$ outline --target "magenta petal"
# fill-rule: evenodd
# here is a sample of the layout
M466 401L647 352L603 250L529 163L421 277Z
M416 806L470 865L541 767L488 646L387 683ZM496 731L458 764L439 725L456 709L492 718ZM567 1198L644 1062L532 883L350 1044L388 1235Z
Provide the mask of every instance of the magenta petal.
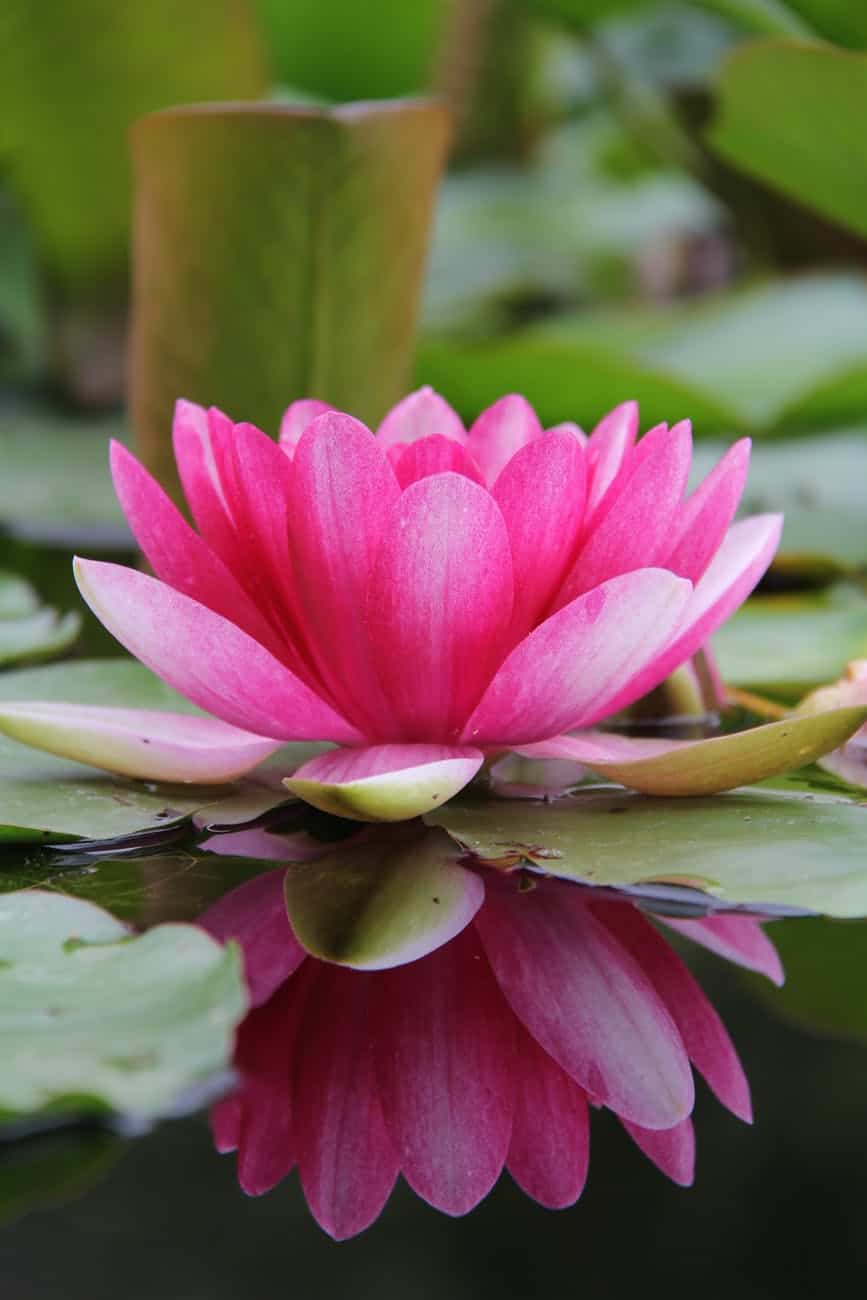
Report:
M271 1190L290 1172L295 1162L292 1105L290 1085L290 1062L297 1048L296 1038L299 1015L304 1006L297 999L298 980L283 985L265 1005L252 1012L243 1022L239 1031L235 1059L242 1078L239 1100L239 1118L237 1140L237 1167L240 1186L249 1196L259 1196Z
M738 507L746 481L749 466L751 441L745 437L733 445L684 504L665 563L667 567L694 582L699 580L722 542Z
M585 460L580 444L571 433L553 430L542 434L518 451L509 461L495 483L492 494L499 505L506 523L512 552L515 593L513 624L518 636L524 635L538 619L561 584L573 557L583 520L585 489Z
M244 883L215 902L199 917L198 924L220 942L237 941L241 948L244 962L244 971L253 1007L258 1007L269 999L276 989L296 971L307 955L294 936L287 915L283 889L284 868L265 872Z
M578 441L582 448L587 445L588 440L587 436L577 423L570 421L564 421L548 428L545 432L554 433L561 432L570 434Z
M536 1040L589 1095L631 1121L650 1128L669 1128L691 1113L694 1094L692 1076L684 1046L672 1018L637 962L581 901L574 888L550 883L522 893L515 886L487 887L486 904L475 921L501 989L518 1017Z
M778 545L782 528L782 515L765 515L748 518L732 527L686 604L680 624L665 650L644 666L603 709L596 710L582 720L581 726L589 726L603 717L619 711L650 691L696 652L747 598L770 565Z
M507 463L513 455L542 432L542 427L532 407L523 396L512 394L501 398L481 414L470 429L468 437L468 448L488 484L493 485Z
M506 527L500 510L488 492L461 475L449 473L417 481L401 495L389 519L368 591L368 620L377 668L401 739L454 739L502 655L513 604L512 564Z
M443 804L472 780L484 761L482 751L471 747L415 744L395 744L333 750L316 756L297 769L284 783L292 793L314 806L337 815L363 821L399 821L422 815Z
M241 1100L239 1095L236 1093L219 1101L212 1106L208 1117L215 1147L219 1154L226 1154L237 1150L240 1135L241 1113Z
M237 779L277 750L280 742L242 731L215 718L178 713L36 701L0 703L0 731L31 746L109 771L143 780L203 784L223 784Z
M400 444L411 444L418 440L437 435L461 444L466 443L466 432L462 421L446 400L429 387L425 386L398 402L385 417L378 429L377 440L382 447L387 449Z
M465 447L458 442L441 435L431 435L417 440L407 447L397 446L389 453L401 488L405 489L417 480L436 474L451 472L462 474L477 483L482 484L482 477Z
M331 411L315 420L299 441L294 458L291 525L293 554L304 626L319 673L340 708L372 738L387 725L386 704L371 661L365 614L365 599L375 558L401 489L386 455L366 426L348 416Z
M691 940L734 963L764 975L778 986L783 985L785 977L781 961L773 944L758 921L750 917L725 915L683 920L665 918L665 925Z
M627 401L615 408L605 416L595 428L587 442L588 474L587 521L590 526L612 486L616 482L633 447L638 433L639 412L637 402Z
M571 1205L580 1197L586 1181L589 1158L589 1128L588 1107L585 1093L522 1028L516 1066L516 1090L514 1119L507 1164L510 1174L525 1193L547 1208L558 1209Z
M483 745L522 745L545 739L584 724L586 715L606 712L609 699L664 651L691 595L691 584L663 570L645 569L617 577L577 599L542 623L512 651L492 680L461 736L464 743Z
M387 1131L380 1102L372 1052L368 1006L373 976L322 964L309 996L300 1034L303 1050L297 1054L294 1093L299 1172L307 1202L318 1223L336 1240L349 1238L364 1230L377 1218L391 1191L399 1169L399 1159Z
M234 622L275 653L279 650L273 630L223 561L189 525L153 477L122 444L112 441L110 451L111 466L116 493L137 542L156 575L163 582Z
M356 742L362 738L356 730L262 646L229 621L155 579L118 565L75 559L75 574L82 596L102 623L133 655L192 702L226 722L259 735L283 740L310 739Z
M722 1021L687 967L648 921L630 903L601 903L593 905L594 912L637 960L669 1010L682 1038L690 1059L723 1105L746 1122L753 1121L749 1086L739 1059Z
M289 404L282 417L279 432L279 445L281 450L291 458L298 442L311 423L319 416L333 409L328 403L317 399L301 399Z
M694 1180L695 1154L695 1136L691 1119L685 1119L679 1124L664 1130L649 1130L622 1120L625 1129L639 1148L663 1173L679 1186L691 1186Z
M372 1031L382 1107L403 1174L414 1190L434 1207L454 1216L467 1213L489 1192L501 1172L509 1145L515 1087L514 1060L515 1020L500 993L472 927L448 944L422 960L377 977Z
M209 412L194 403L180 399L176 404L172 431L175 457L185 495L198 530L209 544L225 560L232 554L235 539L230 507L221 481L212 436L213 432L221 433L230 423L217 411Z
M621 478L614 486L600 519L594 522L556 599L558 608L608 579L642 567L650 567L663 561L671 545L671 531L689 474L692 445L690 426L686 420L669 430L664 425L647 433L632 454Z

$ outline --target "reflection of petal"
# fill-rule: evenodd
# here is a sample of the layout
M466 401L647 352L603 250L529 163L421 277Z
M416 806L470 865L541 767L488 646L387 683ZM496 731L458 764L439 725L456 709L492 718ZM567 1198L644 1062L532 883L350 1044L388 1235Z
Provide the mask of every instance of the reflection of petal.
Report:
M785 979L781 962L775 948L757 920L739 916L717 915L711 917L691 919L660 918L666 926L732 962L764 975L777 985L782 985Z
M511 1176L529 1196L548 1208L563 1208L572 1204L581 1196L586 1180L589 1161L589 1118L586 1094L521 1027L519 1049L516 1060L516 1089L514 1119L507 1164Z
M695 1153L695 1138L693 1124L689 1118L669 1129L659 1130L644 1129L627 1121L622 1121L624 1127L639 1148L667 1177L680 1186L690 1186L694 1179Z
M242 949L246 979L250 990L252 1005L256 1007L268 1000L274 992L304 961L306 954L295 938L287 917L283 891L284 869L263 873L246 882L210 906L199 919L199 924L221 942L236 940Z

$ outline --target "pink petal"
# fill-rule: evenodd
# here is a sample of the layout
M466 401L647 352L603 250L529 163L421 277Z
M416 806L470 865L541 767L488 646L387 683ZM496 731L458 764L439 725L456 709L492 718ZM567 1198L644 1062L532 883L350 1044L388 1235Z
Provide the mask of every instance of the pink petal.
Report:
M616 407L603 418L593 431L587 443L588 469L587 524L591 525L609 491L618 478L633 447L638 433L639 412L637 402L627 401Z
M664 651L692 593L691 584L663 570L645 569L617 577L577 599L542 623L511 652L493 679L465 727L462 741L480 746L498 744L522 746L582 725L586 715L607 711L607 701Z
M587 436L577 423L570 421L564 421L550 427L545 431L550 433L561 432L567 433L574 437L582 447L586 446L588 442Z
M621 478L614 486L599 519L595 520L556 599L557 609L608 579L642 567L650 567L663 561L671 546L671 529L686 486L691 460L692 441L689 422L685 421L668 430L664 425L647 433L632 454Z
M198 919L198 924L220 942L237 941L242 950L245 975L253 1007L261 1006L297 969L308 955L295 938L288 920L283 890L284 867L255 876L225 895L207 909Z
M549 883L521 893L513 885L487 888L486 903L475 922L501 988L517 1016L541 1046L595 1100L635 1123L651 1128L669 1128L690 1114L694 1094L692 1076L683 1043L670 1015L637 962L583 903L574 888Z
M568 432L548 431L515 453L494 484L493 495L501 510L508 530L513 562L515 597L513 625L518 636L525 635L538 619L559 587L573 558L583 520L585 488L585 461L579 442Z
M690 1059L723 1105L746 1122L753 1121L749 1087L736 1052L722 1021L688 969L674 951L631 903L603 903L592 904L594 913L637 960L667 1007L679 1031Z
M237 1092L213 1105L208 1116L215 1148L221 1154L226 1154L237 1150L240 1132L241 1114L241 1101L240 1096Z
M768 568L777 549L782 528L782 515L754 516L732 527L695 589L683 612L681 623L666 649L643 667L605 707L585 716L581 725L588 726L606 716L616 713L650 691L696 652L747 598Z
M304 624L319 673L339 707L372 738L382 729L386 705L371 662L365 614L365 599L376 554L401 490L384 452L366 426L348 416L332 411L315 420L299 441L294 457L291 524L293 552Z
M589 1159L589 1124L586 1094L522 1028L516 1067L516 1091L513 1127L507 1163L510 1174L526 1194L547 1208L558 1209L571 1205L580 1197L586 1181Z
M299 1016L304 1007L297 997L297 981L291 981L279 989L271 1000L250 1014L243 1022L239 1031L235 1060L242 1077L237 1138L237 1163L239 1184L249 1196L259 1196L271 1190L290 1172L295 1162L290 1083L290 1062L297 1049L296 1038Z
M317 1222L334 1238L340 1240L356 1235L376 1219L387 1200L399 1170L399 1159L385 1127L374 1068L368 1013L372 976L321 964L307 1006L299 1037L304 1049L297 1057L294 1096L299 1169L306 1200Z
M383 1113L405 1177L416 1192L436 1208L454 1216L467 1213L490 1191L502 1170L509 1144L515 1086L514 1065L515 1019L504 1002L474 932L470 929L426 958L377 978L372 1032Z
M785 975L777 952L758 921L750 917L729 915L718 915L704 918L683 920L664 917L665 926L734 963L764 975L779 987L784 983Z
M749 467L751 440L745 437L733 445L690 497L683 506L665 562L667 568L695 582L699 580L721 544L735 514L743 492Z
M490 494L461 475L445 474L417 481L403 493L390 516L368 591L368 619L376 664L400 738L408 740L454 739L476 702L502 654L513 603L512 561L503 516Z
M622 1120L624 1127L639 1148L663 1173L679 1186L691 1186L694 1180L695 1152L695 1139L692 1121L686 1118L679 1124L664 1130L648 1130Z
M279 447L291 459L298 441L309 426L317 417L333 409L328 403L317 399L300 399L290 404L284 412L279 429Z
M355 729L262 646L229 621L155 579L118 565L75 559L74 568L81 595L99 619L132 654L192 702L230 724L275 739L312 739L357 742L361 737Z
M465 476L477 483L482 484L482 478L466 448L456 441L441 435L432 435L419 439L405 447L398 444L389 454L402 490L422 478L451 471Z
M396 404L385 417L378 429L377 440L382 447L387 449L399 444L410 444L433 435L439 435L463 445L466 441L466 432L462 421L447 401L432 389L426 386L409 395Z
M278 749L280 742L242 731L215 718L178 713L33 701L0 703L0 730L25 744L115 773L150 781L210 784L233 782Z
M427 744L394 744L351 749L343 748L316 755L283 782L293 794L316 807L339 816L365 821L397 821L419 816L443 804L472 780L484 761L483 753L476 748Z
M504 467L513 455L542 432L542 427L534 410L523 396L512 394L501 398L482 413L471 427L468 437L468 448L488 484L494 484Z
M188 524L160 486L137 460L122 444L112 441L110 449L111 468L117 496L138 544L155 573L160 580L238 625L276 654L280 654L280 646L271 626L222 560Z
M225 562L233 552L234 536L231 511L220 476L213 441L214 434L222 439L231 423L217 410L208 411L194 403L180 399L176 404L172 431L175 457L185 495L198 530Z

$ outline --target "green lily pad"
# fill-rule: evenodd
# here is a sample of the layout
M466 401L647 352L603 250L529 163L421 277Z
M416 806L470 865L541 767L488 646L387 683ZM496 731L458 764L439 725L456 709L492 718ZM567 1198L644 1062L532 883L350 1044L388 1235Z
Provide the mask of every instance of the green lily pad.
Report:
M867 103L867 54L840 50L828 45L769 39L748 44L736 50L724 63L718 86L719 110L708 137L713 148L731 163L861 235L867 235L867 210L864 203L864 176L867 171L867 141L862 126Z
M195 927L166 925L134 938L116 918L86 902L39 891L23 891L5 896L0 903L0 1032L4 1045L4 1066L0 1079L0 1114L7 1119L22 1115L109 1110L141 1122L186 1106L229 1065L234 1031L246 1008L239 952L232 946L223 948Z
M0 572L0 666L28 660L50 657L63 651L75 640L81 625L80 616L75 611L60 615L53 609L41 607L36 592L27 582L16 575Z
M287 746L251 777L228 786L172 786L126 780L34 750L0 735L0 841L41 843L74 840L107 840L184 824L194 818L198 829L241 825L288 801L279 779L311 755L309 746ZM194 714L197 710L135 660L120 659L86 661L7 673L0 676L0 700L52 700L158 709Z
M421 833L411 824L373 832L340 846L311 862L290 865L285 876L285 895L289 917L298 940L313 956L359 969L381 969L411 961L440 946L464 928L482 902L484 891L479 877L460 866L454 842L440 832Z
M690 883L731 904L780 904L842 917L867 916L867 805L841 797L755 787L717 796L689 800L654 798L607 788L589 789L550 804L484 801L473 795L458 799L424 818L428 824L445 828L462 848L480 858L507 865L526 864L542 872L599 885L620 886L656 881Z
M815 686L838 678L850 660L867 657L867 600L857 592L847 592L813 595L754 597L714 636L714 649L723 678L729 684L774 694L791 701L797 700Z

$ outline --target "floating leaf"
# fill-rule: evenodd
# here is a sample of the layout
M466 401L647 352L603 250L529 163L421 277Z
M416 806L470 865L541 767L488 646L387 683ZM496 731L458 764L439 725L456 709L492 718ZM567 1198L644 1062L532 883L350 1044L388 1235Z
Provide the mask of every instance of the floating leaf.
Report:
M149 466L165 483L177 483L170 442L171 411L179 394L276 433L282 411L293 398L317 396L368 421L378 421L406 390L417 301L434 187L444 160L448 123L445 107L431 102L396 101L319 110L270 105L247 109L223 106L163 112L139 121L131 137L137 179L135 265L136 323L132 353L132 411L137 437Z
M664 800L611 789L591 789L549 804L486 801L474 796L461 797L424 818L427 823L445 828L461 847L481 858L511 865L525 862L538 871L599 885L624 886L656 881L692 884L732 904L778 904L846 917L867 915L867 806L842 797L755 787L709 798Z
M289 915L296 938L313 956L360 969L381 969L411 961L440 946L462 930L479 908L485 892L480 877L460 866L453 841L439 832L420 833L414 826L367 833L367 839L356 839L311 862L289 866L285 879L285 895Z
M4 1065L0 1078L0 1113L8 1118L47 1111L74 1113L105 1109L142 1121L190 1106L230 1061L234 1030L246 1009L239 955L233 947L224 949L202 931L188 926L163 925L135 938L111 915L82 901L38 891L22 891L0 899L0 1032L4 1045Z
M194 815L199 829L243 825L288 800L280 780L310 755L310 746L287 746L246 780L225 786L160 785L117 778L88 767L36 751L0 735L0 841L45 842L80 839L101 841L169 828L182 828ZM134 660L122 659L86 661L7 673L0 676L0 700L49 700L161 709L194 714L197 710Z
M864 176L867 171L867 137L862 129L867 105L867 54L844 51L828 45L768 39L740 46L725 62L718 85L719 113L709 133L710 144L729 162L863 236L867 235L867 207L864 202Z
M25 660L49 657L66 649L75 639L79 632L81 620L76 612L59 615L55 610L41 607L35 591L30 585L16 575L0 572L0 666Z

